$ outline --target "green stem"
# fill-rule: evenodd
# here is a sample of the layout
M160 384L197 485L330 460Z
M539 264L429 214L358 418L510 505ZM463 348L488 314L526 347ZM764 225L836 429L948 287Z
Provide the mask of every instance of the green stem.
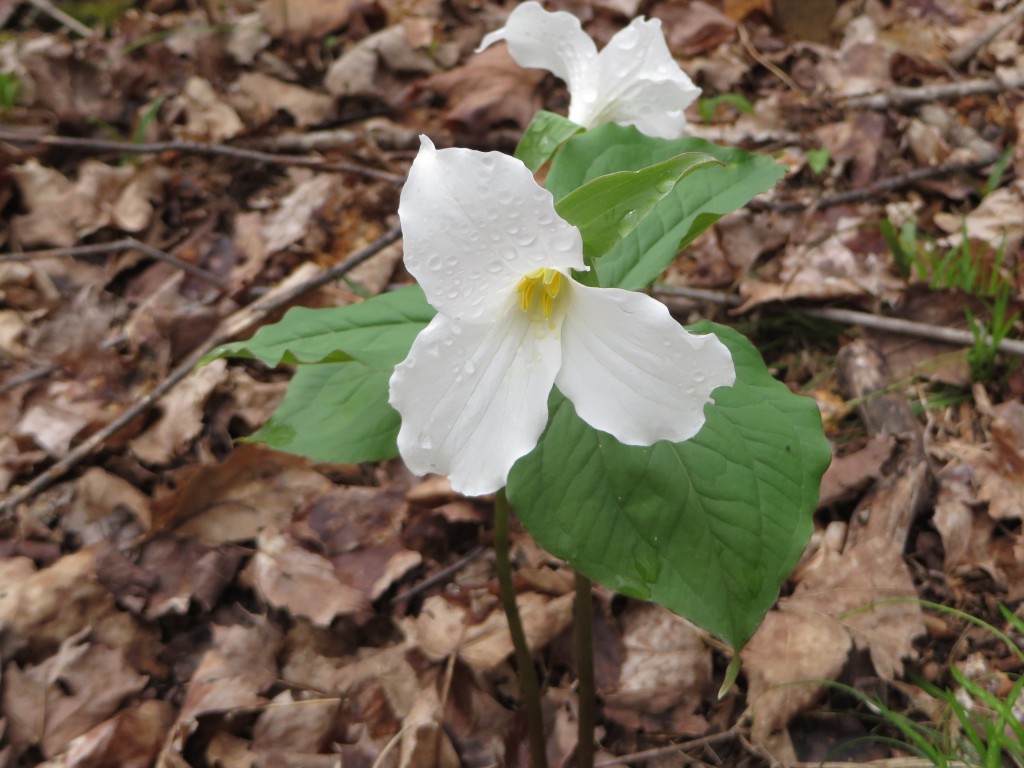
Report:
M593 610L591 582L588 578L577 572L575 576L575 597L574 630L577 660L578 688L578 743L576 755L576 768L594 768L594 735L596 724L596 688L594 674L593 643Z
M546 748L539 687L532 657L529 649L516 603L510 559L509 520L509 507L504 489L496 494L494 536L497 572L501 599L505 610L514 647L522 695L526 710L532 768L547 768Z

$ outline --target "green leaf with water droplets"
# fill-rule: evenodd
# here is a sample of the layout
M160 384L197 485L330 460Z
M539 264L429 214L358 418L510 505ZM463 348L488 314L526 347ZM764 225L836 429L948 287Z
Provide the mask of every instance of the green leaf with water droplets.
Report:
M637 171L685 153L707 153L724 165L707 167L673 187L637 225L594 262L597 281L601 286L641 290L651 284L675 258L679 251L726 213L739 209L757 194L767 191L784 175L785 168L766 156L753 154L737 148L723 148L697 138L666 140L646 136L632 127L607 124L570 138L554 158L545 183L559 205L563 199L594 179L621 171Z
M705 321L688 329L696 333L714 332L733 354L737 375L736 385L715 390L715 403L706 407L707 422L695 438L682 443L661 442L649 447L626 446L580 420L570 402L555 391L549 402L551 420L536 449L514 465L508 483L508 496L523 524L543 547L589 577L619 592L659 603L715 633L738 649L747 641L777 597L781 583L795 565L808 540L821 477L831 458L815 401L795 395L769 374L757 350L737 332Z
M204 357L200 365L222 357L257 359L269 366L287 364L358 361L370 367L391 369L406 356L414 338L434 316L435 310L427 303L420 286L413 286L380 295L359 303L338 307L312 309L303 307L291 308L278 323L261 327L251 339L222 345Z
M304 456L318 462L341 463L357 463L389 459L398 454L396 440L400 422L399 414L388 404L388 382L392 371L372 368L354 361L299 366L273 416L254 434L243 441L264 443L276 449Z
M695 171L710 165L721 165L720 161L707 153L685 153L636 171L620 171L595 178L562 198L555 207L559 215L580 230L584 245L584 253L589 262L601 256L634 230L651 212L660 200L672 192L678 183ZM578 279L585 280L586 275L580 275Z
M517 146L514 155L524 163L535 174L558 150L570 137L584 130L583 127L557 114L541 110L534 117Z

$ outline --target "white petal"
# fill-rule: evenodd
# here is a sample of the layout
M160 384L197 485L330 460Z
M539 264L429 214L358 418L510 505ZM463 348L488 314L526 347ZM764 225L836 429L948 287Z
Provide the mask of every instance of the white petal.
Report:
M660 440L679 442L694 436L705 423L703 409L715 387L733 385L736 376L730 352L714 335L689 334L671 317L663 304L643 294L617 289L591 288L574 283L566 302L567 314L562 328L563 360L555 385L573 403L579 416L593 427L609 433L625 444L649 445Z
M547 401L561 358L559 335L544 324L533 322L511 302L498 323L466 323L438 314L417 337L406 360L397 366L390 382L390 403L403 416L397 446L408 467L417 474L432 472L448 476L454 489L469 496L493 492L504 486L513 463L533 449L548 421Z
M484 37L477 51L483 50L496 42L503 40L507 42L510 55L521 67L547 69L568 84L570 91L578 85L582 85L585 74L597 55L596 46L592 40L582 29L579 19L566 12L546 12L538 2L525 2L518 5L507 18L505 27L490 33Z
M569 89L572 97L569 119L588 127L609 122L636 126L642 133L663 138L678 138L685 133L686 122L683 110L700 95L701 91L680 68L669 51L658 19L646 20L638 18L614 36L598 56L594 67L588 72L586 85L577 90Z
M460 148L437 150L425 135L401 195L399 211L403 231L405 265L422 286L430 304L440 312L472 322L489 320L499 311L523 274L539 267L584 269L581 233L557 215L551 194L536 183L532 174L521 161L499 152L484 153Z

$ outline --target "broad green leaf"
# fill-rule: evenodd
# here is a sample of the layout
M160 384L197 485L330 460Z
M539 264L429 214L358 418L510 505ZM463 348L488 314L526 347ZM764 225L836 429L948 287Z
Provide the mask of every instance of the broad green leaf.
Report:
M724 167L707 167L675 187L636 228L595 262L596 275L601 286L638 290L646 288L671 262L682 248L723 215L743 206L754 196L771 188L784 175L784 168L769 158L734 148L723 148L697 138L666 140L647 137L632 127L607 124L570 139L553 159L546 182L556 201L560 201L582 185L601 176L624 170L639 170L684 153L708 153L724 163Z
M571 136L583 131L582 127L557 114L541 110L534 117L516 148L514 156L519 159L535 174L557 151Z
M374 368L392 368L406 356L414 338L433 317L436 311L427 304L422 291L417 285L343 307L311 309L299 307L289 310L280 322L260 328L251 339L224 345L212 351L202 360L201 365L222 357L257 359L270 366L285 364L342 362L355 360Z
M690 329L698 333L713 332L731 349L738 374L735 386L716 390L703 428L695 438L679 444L662 442L650 447L625 446L581 421L568 401L555 391L549 402L551 420L536 449L513 467L508 484L509 497L521 521L543 547L589 577L623 593L659 603L719 635L738 649L747 641L777 597L781 583L795 565L809 537L821 478L831 456L814 400L797 396L770 376L756 349L737 332L705 321Z
M672 192L676 185L694 171L709 165L722 163L709 154L688 153L676 156L638 171L621 171L596 178L563 197L555 207L559 215L580 230L583 239L585 255L590 261L604 254L639 225L659 201Z
M356 463L389 459L397 455L396 438L400 424L399 414L388 404L388 383L391 369L371 368L357 361L298 366L284 398L271 418L254 434L245 440L264 443L276 449L305 456L315 461L337 463Z

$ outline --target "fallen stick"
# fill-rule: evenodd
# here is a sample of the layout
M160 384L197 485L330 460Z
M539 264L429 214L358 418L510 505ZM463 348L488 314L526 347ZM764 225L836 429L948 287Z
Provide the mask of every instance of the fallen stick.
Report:
M854 109L860 108L881 110L892 107L901 108L948 99L959 98L970 95L996 94L1008 90L1024 88L1024 74L1017 74L1005 79L995 78L970 80L929 85L917 87L900 87L876 93L848 97L839 101L839 106Z
M971 60L990 42L1005 29L1017 21L1024 18L1024 2L1019 2L1009 14L994 23L980 35L956 48L949 54L948 59L949 63L956 68L960 68Z
M135 249L154 259L168 263L191 275L221 288L227 286L227 281L216 275L167 252L144 243L134 238L130 237L108 243L18 252L0 253L0 262L25 262L43 258L74 257L93 255L101 255L117 251Z
M819 308L792 306L786 305L785 310L809 317L891 333L933 340L957 346L971 347L976 340L970 331L951 328L839 308ZM727 293L702 289L656 285L653 290L656 295L683 298L734 307L743 303L740 298ZM1024 358L1024 341L1004 339L996 347L1001 352Z
M122 154L157 154L165 152L176 152L209 156L220 156L273 165L307 167L318 171L347 173L397 184L404 184L405 176L369 168L353 163L325 160L320 158L275 154L227 145L181 140L147 143L136 143L54 135L38 135L22 130L6 128L0 128L0 140L8 143L79 149L97 152L112 152Z
M71 450L65 457L15 491L0 504L0 516L11 514L17 506L29 499L75 467L125 426L154 405L192 372L198 361L212 350L250 328L267 316L305 294L339 278L401 237L401 231L396 226L371 244L356 252L340 263L289 286L287 280L274 291L225 318L207 341L188 355L147 395L139 400L119 416ZM301 277L302 266L297 271Z
M998 161L1003 152L998 152L975 160L947 163L942 165L924 168L917 168L900 175L880 180L866 187L825 195L814 200L804 201L781 201L756 199L750 204L754 208L767 209L782 212L796 212L811 208L820 209L870 200L886 193L906 188L920 182L952 175L957 173L977 171Z

